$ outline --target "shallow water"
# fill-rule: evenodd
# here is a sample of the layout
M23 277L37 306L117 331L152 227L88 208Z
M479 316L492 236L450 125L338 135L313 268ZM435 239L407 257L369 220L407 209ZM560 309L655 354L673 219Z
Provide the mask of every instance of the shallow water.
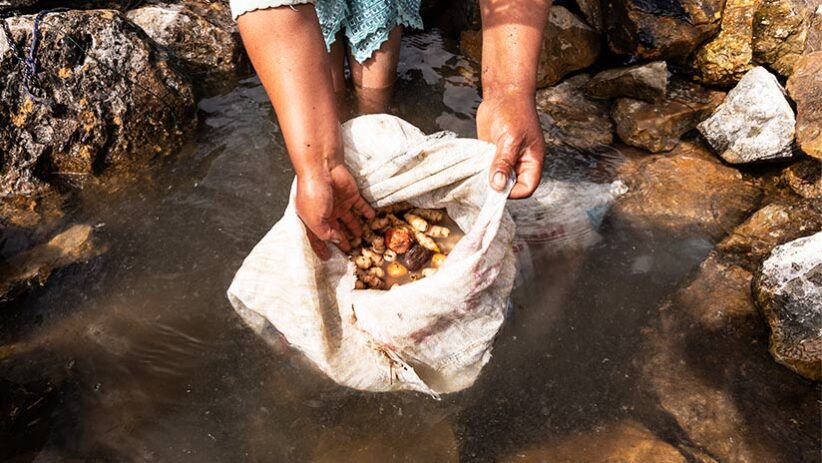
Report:
M713 244L706 238L642 235L605 220L600 242L588 251L540 257L535 251L534 269L515 291L512 315L499 336L492 359L473 388L437 401L417 393L367 394L339 387L315 371L285 345L273 349L246 329L225 298L225 291L243 258L284 211L292 174L267 97L253 77L229 94L202 102L205 121L195 142L159 170L155 180L121 190L103 201L91 190L82 195L71 220L93 222L110 251L91 263L59 272L45 287L12 306L15 317L0 338L8 353L0 363L0 377L20 383L52 384L43 410L6 453L24 461L187 461L206 462L269 461L283 462L496 461L509 459L554 437L588 430L624 418L637 418L654 431L656 423L636 411L653 405L650 398L638 392L635 360L643 329L653 318L658 306L702 260ZM456 45L432 31L405 38L395 101L396 114L427 131L452 130L466 137L475 135L473 115L480 98L470 82L475 69L455 53ZM547 172L555 178L607 181L620 154L611 151L603 154L571 152L551 156Z

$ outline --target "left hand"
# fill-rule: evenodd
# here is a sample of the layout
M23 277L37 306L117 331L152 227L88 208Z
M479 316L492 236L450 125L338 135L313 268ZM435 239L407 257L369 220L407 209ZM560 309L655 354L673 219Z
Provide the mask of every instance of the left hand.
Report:
M534 94L530 92L513 92L496 95L490 95L483 100L477 111L477 130L479 139L496 144L496 155L491 167L489 180L493 188L499 191L503 190L512 170L516 175L516 184L510 194L511 199L527 198L535 191L540 182L545 151L545 144L536 109Z

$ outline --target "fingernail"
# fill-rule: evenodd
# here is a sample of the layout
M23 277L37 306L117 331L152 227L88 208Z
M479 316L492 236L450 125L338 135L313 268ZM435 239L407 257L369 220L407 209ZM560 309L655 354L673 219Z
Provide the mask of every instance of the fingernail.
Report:
M496 189L501 190L505 187L506 178L504 173L500 171L497 171L493 176L492 180L492 184Z
M336 245L339 245L341 242L341 240L337 238L333 238L329 239L330 242Z

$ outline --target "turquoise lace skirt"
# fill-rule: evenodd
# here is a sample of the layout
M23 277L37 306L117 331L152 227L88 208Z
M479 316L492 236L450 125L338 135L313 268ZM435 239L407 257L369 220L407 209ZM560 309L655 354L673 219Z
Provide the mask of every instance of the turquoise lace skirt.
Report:
M316 0L315 6L327 47L331 46L336 39L338 32L343 31L351 49L353 57L361 63L368 59L388 38L390 31L398 25L419 29L423 27L420 12L420 0Z

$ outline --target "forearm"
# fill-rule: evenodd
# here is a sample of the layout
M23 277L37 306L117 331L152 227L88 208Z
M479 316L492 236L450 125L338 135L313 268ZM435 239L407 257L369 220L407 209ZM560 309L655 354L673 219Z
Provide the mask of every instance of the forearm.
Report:
M330 61L313 5L301 5L294 7L283 7L254 11L239 17L238 25L245 47L257 73L275 109L291 160L298 176L316 176L328 171L332 164L341 162L339 121L330 69Z
M482 62L482 78L483 94L485 98L494 97L499 94L519 94L533 96L536 89L536 79L543 32L552 0L480 0L483 29Z

